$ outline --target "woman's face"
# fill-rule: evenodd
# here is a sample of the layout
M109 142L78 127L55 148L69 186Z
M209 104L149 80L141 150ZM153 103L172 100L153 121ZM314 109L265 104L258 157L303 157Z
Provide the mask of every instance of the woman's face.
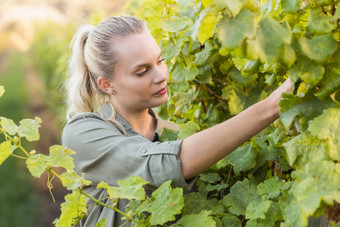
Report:
M119 39L119 43L115 47L119 54L119 61L115 69L115 72L112 81L113 88L117 93L111 96L114 105L119 109L124 108L124 111L137 111L158 106L166 102L168 97L167 92L167 81L168 75L167 68L162 57L162 52L157 43L150 33L147 30L141 33L131 35L125 38Z

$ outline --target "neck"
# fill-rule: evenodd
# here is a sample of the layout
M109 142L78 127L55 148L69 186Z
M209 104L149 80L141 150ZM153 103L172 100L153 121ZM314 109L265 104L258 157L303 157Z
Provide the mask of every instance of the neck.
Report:
M121 116L127 121L132 128L134 130L145 137L146 138L150 140L152 140L152 138L156 128L156 119L148 113L149 109L137 110L124 110L124 108L120 108L114 105L116 109L116 110L119 114Z

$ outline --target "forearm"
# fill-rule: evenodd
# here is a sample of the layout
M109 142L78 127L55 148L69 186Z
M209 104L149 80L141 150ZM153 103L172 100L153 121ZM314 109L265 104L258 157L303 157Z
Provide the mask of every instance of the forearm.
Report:
M201 172L215 163L230 153L239 146L261 131L276 119L278 116L275 104L266 99L250 107L239 114L228 120L211 128L204 130L189 137L183 140L181 148L180 157L182 164L182 170L183 174L186 179L190 178Z

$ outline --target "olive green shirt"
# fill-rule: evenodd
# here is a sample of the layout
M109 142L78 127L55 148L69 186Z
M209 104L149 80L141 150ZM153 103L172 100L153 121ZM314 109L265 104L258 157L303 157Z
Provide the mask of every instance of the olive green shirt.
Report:
M178 125L162 120L150 109L149 114L153 115L157 121L157 126L153 138L153 142L147 139L132 129L130 125L120 116L117 113L116 120L119 121L126 131L126 136L123 132L116 124L109 120L112 114L112 107L107 102L98 114L86 112L76 115L68 122L63 131L62 140L63 145L77 152L74 156L75 170L78 174L85 173L85 179L92 181L93 184L83 189L92 196L98 199L107 197L108 195L105 189L97 189L96 186L101 180L112 186L119 186L117 181L132 176L140 176L150 183L145 187L147 196L150 196L152 192L164 182L171 179L174 187L182 187L186 193L191 190L194 183L194 179L187 181L183 178L179 153L182 140L174 141L159 142L159 138L162 134L163 128L178 129ZM106 220L106 226L118 226L126 222L126 220L121 220L122 216L110 209L100 206L90 206L88 209L88 215L80 222L80 226L89 227L95 226L97 222L105 218ZM127 200L119 200L118 209L123 210L128 202ZM104 198L103 202L109 204L110 200Z

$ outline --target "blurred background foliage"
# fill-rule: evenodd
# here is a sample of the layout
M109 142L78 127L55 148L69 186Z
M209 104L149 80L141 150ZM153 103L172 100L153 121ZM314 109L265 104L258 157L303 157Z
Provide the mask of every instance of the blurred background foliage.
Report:
M97 24L104 17L112 15L124 14L130 6L123 7L129 1L125 0L34 0L9 0L0 2L0 84L4 86L6 91L0 102L0 116L11 118L17 123L22 119L38 116L44 121L40 130L41 138L39 142L25 146L29 150L34 149L42 153L47 153L50 146L60 143L60 137L62 129L65 123L65 106L63 84L66 74L69 46L72 36L79 25L85 23ZM24 226L29 227L52 226L52 221L60 215L60 205L66 192L57 181L53 181L53 194L56 200L54 204L46 185L47 175L38 180L32 178L21 161L10 157L0 168L0 220L0 227L9 227Z

